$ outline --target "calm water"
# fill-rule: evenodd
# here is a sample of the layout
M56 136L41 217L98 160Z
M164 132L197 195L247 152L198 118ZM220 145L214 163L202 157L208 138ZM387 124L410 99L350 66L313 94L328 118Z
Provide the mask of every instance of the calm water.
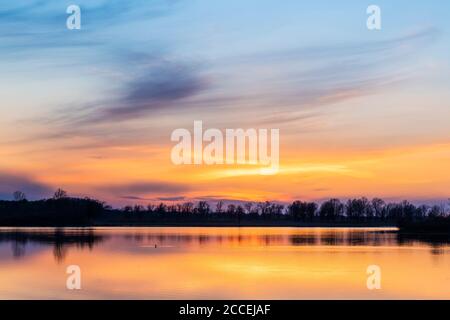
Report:
M92 298L120 299L124 298L163 299L314 299L342 298L371 299L389 298L450 299L450 244L448 239L423 239L399 237L395 229L283 228L116 228L68 229L0 228L0 299L69 299ZM79 265L82 273L82 290L66 290L66 268L70 265ZM368 290L366 286L366 269L368 265L379 265L382 271L381 290Z

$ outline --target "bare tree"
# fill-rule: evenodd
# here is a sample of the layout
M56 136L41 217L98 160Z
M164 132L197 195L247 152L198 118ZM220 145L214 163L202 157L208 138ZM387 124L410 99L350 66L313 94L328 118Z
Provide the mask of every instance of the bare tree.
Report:
M210 211L210 205L205 201L199 201L196 208L195 208L197 213L201 215L208 215Z
M192 213L194 208L194 204L191 202L186 202L182 204L182 213L186 214L190 214Z
M15 201L22 201L26 200L26 196L24 192L20 191L16 191L13 193L13 197Z
M56 200L61 199L67 198L67 192L62 189L58 188L54 194L53 198Z
M244 208L245 208L247 214L250 214L252 210L253 206L253 203L252 202L248 202L244 204Z
M223 201L219 200L216 205L216 209L215 212L219 214L223 212L223 208L224 204Z
M229 204L227 207L227 214L235 214L236 212L236 206L233 204Z
M374 198L371 203L374 213L377 218L384 218L385 208L386 204L383 200L378 198Z

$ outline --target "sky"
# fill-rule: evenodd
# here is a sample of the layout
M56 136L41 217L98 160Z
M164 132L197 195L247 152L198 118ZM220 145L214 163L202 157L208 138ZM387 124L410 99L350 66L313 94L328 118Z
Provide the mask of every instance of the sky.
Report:
M115 206L136 203L209 200L258 201L272 200L285 202L297 199L321 201L328 198L381 197L392 201L406 199L418 202L443 202L450 197L450 14L450 4L446 1L317 1L233 0L221 1L191 0L67 1L19 0L0 3L0 199L11 199L14 191L22 189L30 199L50 197L56 188L64 188L71 196L89 196L103 200ZM194 120L202 120L204 128L263 128L280 130L280 168L276 175L261 175L254 165L174 165L171 160L171 132L178 128L193 130ZM81 7L81 30L68 30L66 8L73 3ZM368 30L366 9L373 3L381 8L381 30Z

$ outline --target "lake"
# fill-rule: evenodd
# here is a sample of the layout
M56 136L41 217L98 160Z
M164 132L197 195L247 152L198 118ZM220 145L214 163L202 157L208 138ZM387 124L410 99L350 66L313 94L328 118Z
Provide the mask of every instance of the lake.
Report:
M0 299L288 299L450 299L450 241L446 239L433 239L402 235L394 228L231 228L155 227L149 228L0 228ZM81 271L81 290L70 290L66 288L67 268L71 265L78 265ZM367 268L371 265L379 266L381 273L381 288L372 290L367 289Z

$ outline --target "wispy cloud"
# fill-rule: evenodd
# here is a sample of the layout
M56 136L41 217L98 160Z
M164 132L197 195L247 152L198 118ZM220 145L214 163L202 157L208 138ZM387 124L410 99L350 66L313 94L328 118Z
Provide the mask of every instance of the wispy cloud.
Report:
M231 57L222 61L213 61L205 63L201 66L193 61L177 62L164 57L148 57L135 62L125 59L119 62L129 66L122 71L135 75L121 84L120 95L112 101L104 101L90 107L88 112L71 120L78 124L96 124L104 122L139 119L155 112L168 112L173 109L186 110L200 109L207 113L220 108L225 114L227 110L233 114L237 108L243 113L258 110L258 116L251 121L266 122L272 117L282 121L294 121L303 119L305 109L332 104L372 94L409 78L413 73L409 65L403 63L418 54L420 50L431 44L441 34L436 29L430 28L408 35L388 40L355 44L353 43L280 51L269 53L256 53L250 56ZM143 65L139 72L134 71L139 64ZM65 114L70 115L70 110Z
M95 65L118 75L106 83L111 87L103 93L102 99L83 97L78 101L67 101L60 109L38 120L48 130L41 130L41 135L34 134L34 139L42 138L65 141L73 137L89 137L85 145L110 144L136 141L145 129L123 123L150 119L156 124L161 116L180 113L192 114L201 113L204 118L214 117L219 109L221 121L243 126L250 122L254 126L274 123L280 126L293 122L317 121L325 115L322 107L377 93L409 79L415 73L410 63L421 51L429 47L440 35L440 31L434 28L423 29L409 34L376 41L354 42L342 42L320 46L298 47L257 51L251 54L233 53L223 56L217 60L183 55L175 43L169 44L170 48L157 42L148 44L143 37L136 35L115 38L108 31L109 24L116 30L129 31L130 20L137 21L147 18L161 17L172 12L177 1L158 0L150 3L139 0L125 1L114 0L97 2L81 1L83 24L81 32L68 32L65 28L66 4L58 1L38 1L13 3L3 6L0 10L2 30L0 36L9 45L0 47L0 53L13 52L31 53L36 50L57 47L75 46L88 56L82 56L80 60L70 61L71 65ZM94 51L99 55L93 61L92 46L102 46ZM138 45L141 51L135 50Z
M117 196L129 198L132 197L136 199L142 199L149 198L150 195L155 195L155 196L167 194L169 195L178 194L185 191L189 190L189 186L183 184L164 182L157 181L159 182L141 182L111 185L101 186L97 188L98 190L112 194Z
M347 166L339 164L305 164L295 166L283 167L279 168L277 173L281 175L305 173L328 173L347 174L351 174L352 170L347 167ZM261 172L260 168L241 168L239 169L230 169L218 170L204 175L206 178L213 179L227 178L245 176L261 176Z
M186 197L184 196L175 196L171 197L158 197L158 200L163 201L181 201L186 199Z
M174 4L178 2L177 0L157 0L149 2L144 0L133 0L123 1L119 0L99 1L79 0L75 2L82 10L82 29L77 32L71 32L66 29L66 20L68 16L66 10L68 6L74 4L73 1L47 0L18 0L3 4L0 8L0 38L3 44L0 49L1 53L27 53L36 55L37 51L55 48L64 48L77 46L88 48L101 45L109 46L110 42L105 32L113 27L117 29L129 23L129 19L136 21L161 17L172 12Z
M406 35L385 40L371 41L356 43L344 43L260 53L238 57L225 66L239 71L244 75L251 74L259 86L250 83L246 84L250 88L259 88L257 92L250 90L245 99L253 99L258 109L262 121L279 123L302 120L312 114L305 114L306 110L314 110L316 118L320 107L378 93L382 90L388 90L394 85L400 84L415 76L415 68L410 65L416 58L440 37L441 33L437 28L426 28ZM235 85L239 87L239 79Z
M182 201L186 199L186 197L184 196L177 196L157 197L149 197L129 196L123 196L120 198L127 200L146 201Z
M332 43L330 40L328 44L314 46L280 50L273 50L269 52L263 52L244 55L236 58L235 63L243 63L247 64L258 63L273 63L299 61L305 60L310 61L327 61L340 60L346 56L350 62L356 57L373 62L388 59L394 56L398 58L402 57L406 54L418 53L416 51L426 48L426 46L431 44L443 33L435 27L427 27L399 36L383 40L369 41ZM375 57L379 58L373 59Z
M161 60L159 64L149 67L136 78L124 84L124 95L110 106L101 106L89 114L86 120L95 122L102 121L121 121L138 118L147 115L153 111L160 110L164 108L172 108L180 104L184 100L192 97L207 89L208 83L206 79L202 78L199 70L194 66L188 66Z
M146 119L157 125L159 116L169 115L201 113L205 119L220 112L220 117L214 117L226 125L231 121L234 125L245 126L247 121L253 126L275 124L279 127L291 123L320 123L325 116L323 107L361 97L372 95L400 84L414 76L414 69L411 64L415 57L438 39L441 33L432 27L407 35L386 40L312 47L224 58L220 61L195 61L176 58L176 51L157 50L152 52L139 52L124 49L113 51L110 68L121 75L113 81L114 90L102 100L81 103L70 102L59 111L40 120L49 130L43 132L42 139L48 139L66 141L72 137L88 137L89 141L82 143L80 147L87 146L140 143L143 130L148 133L148 128L136 126L132 121ZM38 139L40 135L34 135L34 139ZM64 142L64 149L69 146Z

